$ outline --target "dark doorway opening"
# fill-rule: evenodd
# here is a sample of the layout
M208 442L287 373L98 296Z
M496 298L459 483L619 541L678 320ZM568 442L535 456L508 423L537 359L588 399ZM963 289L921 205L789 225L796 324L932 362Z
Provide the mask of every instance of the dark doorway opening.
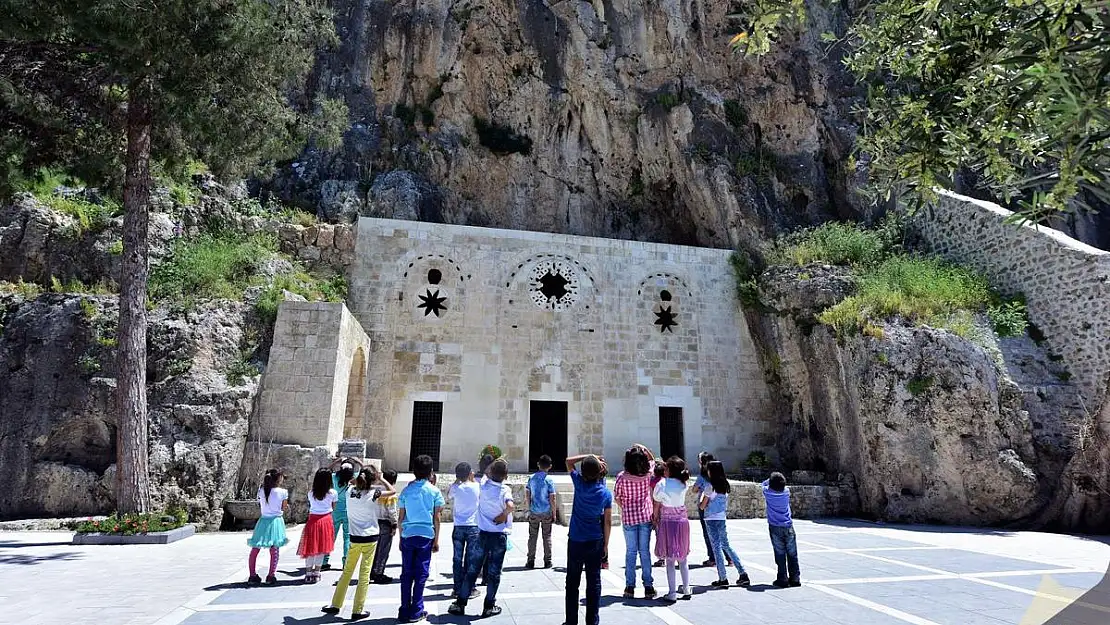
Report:
M409 470L412 471L414 459L420 455L429 455L432 459L435 470L439 471L440 447L441 443L443 402L414 402L410 450L410 461Z
M546 454L551 457L553 463L552 472L565 472L565 462L568 450L568 402L546 401L530 401L529 470L534 472L539 457Z
M684 458L685 452L684 434L682 408L678 407L659 407L660 449L663 460L675 455Z

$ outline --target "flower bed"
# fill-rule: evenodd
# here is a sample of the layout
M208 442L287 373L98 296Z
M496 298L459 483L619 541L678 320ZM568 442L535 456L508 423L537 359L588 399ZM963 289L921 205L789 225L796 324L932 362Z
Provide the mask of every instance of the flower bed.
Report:
M125 514L121 515L115 514L101 520L89 519L76 523L73 529L78 534L93 534L131 536L138 534L144 534L171 531L185 526L188 520L187 513L182 510L175 510L164 514L150 513Z

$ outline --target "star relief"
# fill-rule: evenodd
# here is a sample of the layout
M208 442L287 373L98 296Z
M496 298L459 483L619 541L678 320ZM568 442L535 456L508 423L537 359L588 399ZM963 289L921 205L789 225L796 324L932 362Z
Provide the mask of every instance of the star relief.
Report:
M437 317L441 316L441 311L446 311L447 307L445 303L447 298L445 296L441 297L438 289L433 292L431 289L427 289L426 294L418 296L421 301L416 307L424 310L424 317L433 314Z
M657 318L654 324L658 326L661 333L670 331L673 335L673 327L677 327L677 313L673 312L671 307L663 307L661 306L659 311L654 313Z

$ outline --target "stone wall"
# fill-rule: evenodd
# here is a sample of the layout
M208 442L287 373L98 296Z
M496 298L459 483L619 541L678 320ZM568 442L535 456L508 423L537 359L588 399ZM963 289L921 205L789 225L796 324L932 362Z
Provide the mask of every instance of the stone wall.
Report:
M355 260L350 273L350 305L373 341L367 376L368 402L362 422L345 430L370 442L368 453L395 467L408 467L415 402L442 402L441 467L473 459L485 443L498 443L514 471L530 470L530 445L535 432L530 420L532 401L566 402L566 453L601 453L618 458L633 441L660 446L660 408L680 408L686 458L706 448L734 467L754 448L773 453L774 437L768 418L768 396L753 345L736 298L727 250L365 218L359 220ZM560 280L555 297L544 296L544 279Z
M1047 345L1065 362L1091 413L1097 414L1105 401L1110 368L1110 253L1087 245L1050 228L1004 223L1012 213L997 205L942 191L939 201L926 209L917 222L926 245L933 251L950 260L972 267L987 276L993 286L1008 295L1023 294L1027 301L1029 320L1044 334Z
M359 415L364 410L366 358L370 351L369 339L343 303L285 301L280 304L267 369L263 381L259 418L251 439L267 443L293 444L308 446L324 445L332 447L342 439L345 419L349 410Z

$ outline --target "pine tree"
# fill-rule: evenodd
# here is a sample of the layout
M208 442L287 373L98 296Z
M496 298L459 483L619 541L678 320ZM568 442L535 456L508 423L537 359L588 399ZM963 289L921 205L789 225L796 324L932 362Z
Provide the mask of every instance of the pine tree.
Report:
M335 139L344 108L332 102L309 103L296 98L319 48L334 43L334 29L325 1L317 0L0 0L0 118L5 164L26 167L47 163L94 163L100 176L111 178L122 171L124 212L118 341L118 509L122 512L146 511L150 505L146 387L146 312L148 265L148 215L152 161L173 165L191 157L203 161L217 174L242 174L271 160L293 154L311 135L323 144Z

